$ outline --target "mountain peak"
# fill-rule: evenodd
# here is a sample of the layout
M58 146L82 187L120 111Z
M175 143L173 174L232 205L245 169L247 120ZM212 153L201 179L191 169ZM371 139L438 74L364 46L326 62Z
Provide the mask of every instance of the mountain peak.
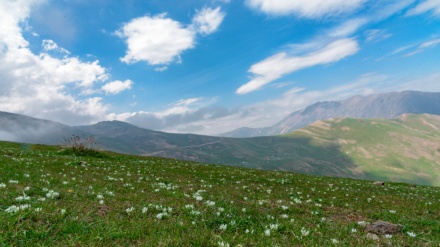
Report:
M287 133L306 126L320 120L325 120L329 118L339 118L343 117L356 118L379 118L392 119L406 113L413 114L421 114L425 113L429 114L440 115L440 92L423 92L406 90L406 91L367 95L365 96L357 95L341 101L329 101L317 102L302 109L294 112L278 123L272 126L264 128L247 128L245 132L243 128L223 134L222 136L229 137L249 137L275 135Z

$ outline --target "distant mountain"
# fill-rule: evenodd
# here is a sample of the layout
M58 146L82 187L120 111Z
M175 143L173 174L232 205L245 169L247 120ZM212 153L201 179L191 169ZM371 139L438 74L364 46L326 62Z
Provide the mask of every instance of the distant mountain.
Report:
M388 180L440 186L440 116L432 115L404 115L398 119L363 119L341 118L318 121L306 127L284 135L247 138L236 138L216 137L187 134L173 134L143 129L127 123L116 121L107 121L88 126L80 126L72 127L49 121L31 118L15 114L0 113L0 139L4 140L5 134L15 137L10 141L34 143L61 144L64 138L73 134L93 136L102 143L102 148L117 152L150 156L156 156L215 164L221 164L271 170L279 170L310 174L355 178ZM27 138L26 133L33 136Z
M358 118L379 118L392 119L406 113L413 114L423 114L423 113L440 115L440 93L408 91L404 91L365 96L355 96L346 100L319 102L311 105L301 110L292 113L274 126L262 128L240 128L230 132L222 134L223 137L235 137L239 138L261 136L269 136L287 133L306 126L316 121L331 118L339 118L343 117Z
M63 137L68 137L74 134L81 134L83 133L69 126L59 123L47 120L39 119L17 114L0 111L0 140L28 143L33 143L55 145L63 143Z

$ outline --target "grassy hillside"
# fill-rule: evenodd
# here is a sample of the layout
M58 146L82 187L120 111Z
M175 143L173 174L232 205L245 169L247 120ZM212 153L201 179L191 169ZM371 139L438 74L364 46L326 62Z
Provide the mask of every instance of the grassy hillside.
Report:
M344 246L439 246L440 239L440 188L420 186L412 187L402 183L388 183L384 186L377 186L368 181L303 175L285 172L276 172L202 164L168 159L121 155L108 152L104 158L86 157L77 157L60 153L59 148L39 145L28 146L0 141L0 246L330 246L338 244ZM402 233L373 240L366 238L364 223L381 219L403 225Z
M249 138L231 138L184 134L173 134L143 129L127 123L116 121L101 122L95 125L71 127L45 120L30 118L25 116L0 112L0 140L56 145L62 143L64 138L74 135L85 136L93 136L97 141L102 143L101 148L116 152L149 156L157 156L213 164L223 164L241 167L286 171L308 174L414 183L419 184L440 186L440 118L433 115L408 115L398 120L339 119L328 121L321 121L287 135Z
M440 116L423 114L425 115L404 115L397 119L392 120L378 119L357 119L343 118L317 122L303 129L287 134L293 138L306 137L311 138L316 145L338 145L341 151L352 160L359 178L392 180L440 186Z
M384 119L335 119L327 121L320 121L305 128L286 135L249 138L228 138L183 134L172 134L147 130L128 124L120 122L103 122L96 125L84 127L82 130L98 137L106 149L121 152L151 156L158 156L214 164L225 164L235 166L273 170L290 171L308 174L414 183L419 184L440 186L440 117L433 115L405 115L401 118L392 120Z

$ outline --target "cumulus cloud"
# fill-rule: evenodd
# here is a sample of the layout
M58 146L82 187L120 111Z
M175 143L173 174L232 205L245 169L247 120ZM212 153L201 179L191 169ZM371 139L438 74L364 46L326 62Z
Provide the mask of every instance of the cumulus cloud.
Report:
M413 8L408 11L407 14L409 16L417 15L428 12L432 12L433 15L439 17L440 17L440 1L438 0L427 0L423 1Z
M326 16L333 16L351 12L355 10L360 7L367 0L353 0L349 1L345 0L310 0L306 1L300 0L247 0L246 2L248 6L252 8L270 15L289 15L291 14L307 18L320 18Z
M204 8L201 10L197 12L192 21L194 27L196 31L200 33L205 35L210 34L216 31L222 22L225 16L225 14L221 11L220 7L218 7L214 9L210 8Z
M101 89L106 93L109 94L117 94L121 92L132 88L133 82L130 80L128 80L122 81L117 80L104 84Z
M134 19L125 25L121 30L117 32L118 36L125 39L127 44L127 51L125 56L120 60L128 64L144 61L152 65L167 64L180 59L180 55L183 51L194 47L195 43L194 38L195 33L191 30L185 27L180 23L167 17L164 13L156 16L146 16Z
M336 62L348 56L355 54L359 49L358 43L353 39L346 38L337 40L330 43L320 49L301 56L292 56L285 52L280 52L256 64L252 65L249 71L253 74L254 78L250 81L240 87L236 91L237 94L245 94L254 91L271 82L285 75L308 67Z
M102 103L102 97L88 97L84 95L94 90L95 85L106 81L109 77L105 68L100 65L98 60L89 62L83 61L76 57L70 56L69 52L60 47L53 40L43 40L42 45L43 49L41 53L35 54L29 47L29 43L24 37L22 28L24 23L30 15L32 8L45 1L32 1L24 0L20 1L10 0L0 1L0 109L11 112L24 114L71 124L82 124L104 119L109 106ZM63 52L62 58L53 57L49 52Z
M172 63L180 63L181 59L180 55L185 51L195 47L197 34L202 34L207 35L216 31L223 20L225 14L221 11L220 6L214 9L210 8L204 8L195 15L190 25L186 25L167 17L165 13L154 16L145 16L134 19L127 23L119 30L115 34L124 39L127 45L126 55L120 61L131 64L144 61L151 65L166 65ZM156 71L162 71L166 69L166 66L161 66Z

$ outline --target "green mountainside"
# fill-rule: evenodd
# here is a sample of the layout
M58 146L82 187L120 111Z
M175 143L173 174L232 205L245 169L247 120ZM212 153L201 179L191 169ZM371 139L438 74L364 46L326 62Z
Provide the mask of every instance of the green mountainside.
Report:
M353 171L360 177L398 181L403 181L440 186L440 116L424 114L420 115L406 115L393 120L377 119L352 119L348 118L332 119L325 121L319 121L309 126L286 135L292 138L310 138L315 146L338 145L340 151L349 157L356 167Z
M172 134L148 131L125 123L117 122L104 122L81 129L100 137L107 149L151 156L157 156L217 164L225 164L237 166L273 170L292 171L300 173L377 180L396 181L420 184L440 186L440 116L423 114L421 115L403 115L397 119L360 119L342 118L316 122L309 126L285 135L248 138L224 138L183 134Z

